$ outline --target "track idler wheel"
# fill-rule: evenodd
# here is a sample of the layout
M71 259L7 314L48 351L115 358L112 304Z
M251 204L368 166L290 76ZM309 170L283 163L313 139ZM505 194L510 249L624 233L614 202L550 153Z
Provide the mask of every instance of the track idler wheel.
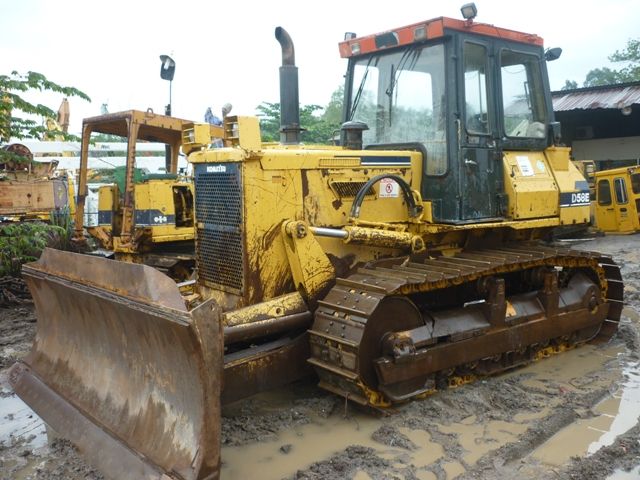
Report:
M404 357L408 359L415 350L413 339L402 335L400 332L411 330L425 325L425 321L415 304L406 297L398 296L391 296L383 299L367 321L360 345L360 374L364 384L370 389L380 391L390 400L395 403L404 401L433 389L432 375L420 375L405 381L394 383L380 383L375 367L375 360L385 356L391 356L397 362L402 362Z

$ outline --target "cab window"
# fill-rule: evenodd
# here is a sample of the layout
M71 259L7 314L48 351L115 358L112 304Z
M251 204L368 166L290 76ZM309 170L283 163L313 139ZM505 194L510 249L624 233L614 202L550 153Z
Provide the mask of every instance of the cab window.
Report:
M352 66L352 92L347 112L347 119L366 123L368 128L363 135L364 145L376 145L394 143L422 143L428 153L425 174L430 175L442 175L446 173L448 160L446 130L446 114L445 47L441 44L425 46L418 45L405 50L386 51L378 52L371 56L358 59Z
M614 182L614 186L616 198L616 203L620 205L626 204L628 201L626 187L626 183L623 178L615 178Z
M634 194L639 194L640 192L640 173L635 173L631 175L631 180L632 190Z
M467 42L464 46L464 73L465 95L465 114L466 128L469 133L482 134L489 134L489 126L487 90L487 54L484 46Z
M610 188L610 184L608 180L599 180L597 187L597 193L598 205L602 206L606 206L611 205L612 201Z
M501 65L501 72L502 102L504 117L504 127L507 137L544 138L547 119L542 78L539 58L537 56L509 50L503 50L500 57Z

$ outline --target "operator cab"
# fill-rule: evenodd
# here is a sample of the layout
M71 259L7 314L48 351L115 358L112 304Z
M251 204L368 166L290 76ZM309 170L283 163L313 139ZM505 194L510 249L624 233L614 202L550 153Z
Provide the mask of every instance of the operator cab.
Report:
M400 149L421 151L423 158L423 175L420 189L423 199L432 202L434 221L457 224L502 220L505 216L507 201L504 188L502 157L504 151L542 151L553 143L550 132L553 114L541 37L482 24L446 18L439 18L366 37L348 39L340 44L341 55L349 59L346 79L344 121L363 121L369 128L363 134L364 149Z

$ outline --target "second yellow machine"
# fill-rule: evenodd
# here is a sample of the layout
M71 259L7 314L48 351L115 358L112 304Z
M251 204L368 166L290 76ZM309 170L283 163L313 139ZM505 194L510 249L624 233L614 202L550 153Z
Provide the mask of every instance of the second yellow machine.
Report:
M121 136L126 142L126 154L125 165L115 170L116 182L99 187L98 201L97 224L85 227L89 234L96 239L101 247L112 252L116 259L150 265L163 270L176 279L184 280L190 276L194 266L194 211L193 184L191 180L178 174L178 157L182 139L182 128L188 121L147 111L131 110L84 119L80 162L78 206L75 218L75 242L84 242L85 202L88 194L89 148L92 133ZM150 142L164 144L168 153L166 158L154 157L157 161L165 163L165 173L155 174L141 174L136 165L136 142ZM210 134L222 135L222 128L210 126Z
M184 297L172 280L149 267L49 250L24 269L38 312L38 330L32 353L10 370L13 389L54 429L73 442L111 479L213 479L219 477L221 404L306 375L313 367L322 387L359 404L382 408L465 379L510 368L596 337L607 338L615 331L622 307L623 287L618 267L609 257L539 244L555 227L589 222L589 186L570 161L568 149L559 146L560 129L554 120L545 62L558 57L558 50L545 51L540 37L473 22L474 6L466 5L466 20L439 18L368 36L347 39L340 44L341 55L348 60L340 147L301 145L297 78L292 41L282 28L275 29L283 54L281 77L281 143L262 145L257 118L226 117L223 148L210 148L206 125L185 125L182 144L194 166L197 292Z

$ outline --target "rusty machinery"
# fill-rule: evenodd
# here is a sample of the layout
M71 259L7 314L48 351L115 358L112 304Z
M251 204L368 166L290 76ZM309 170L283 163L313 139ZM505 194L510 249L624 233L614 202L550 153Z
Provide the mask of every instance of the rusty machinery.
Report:
M182 130L187 121L178 118L155 114L151 111L132 110L86 118L83 122L81 156L80 161L78 206L75 218L75 241L81 243L85 241L83 225L88 175L89 146L92 132L122 136L127 142L123 182L100 186L98 200L98 225L86 227L88 233L98 241L101 247L114 252L115 259L147 264L168 272L172 277L183 280L189 277L194 264L194 221L193 184L188 178L178 175L178 156L181 143ZM136 145L139 141L165 144L170 152L167 158L157 159L165 163L165 173L137 175L136 162ZM211 125L209 131L211 136L222 136L222 128Z
M281 144L262 145L256 117L226 117L224 124L224 148L208 148L207 125L186 125L182 145L195 169L197 292L184 297L170 279L149 267L47 250L39 261L23 267L38 310L38 330L32 353L11 369L13 389L56 430L72 441L110 478L214 479L220 475L220 404L305 376L313 366L322 387L360 404L382 408L473 376L494 373L595 338L606 339L615 332L622 307L623 288L619 269L609 257L546 245L539 242L556 227L589 221L588 187L559 142L559 125L554 122L545 61L557 57L558 51L545 51L540 37L465 20L439 18L374 35L348 39L340 44L341 55L348 59L341 147L301 145L293 42L282 28L275 29L283 51L281 78Z
M73 183L67 176L65 171L60 174L56 172L58 161L35 161L31 150L23 144L13 143L2 146L2 150L11 156L0 160L0 218L13 221L32 220L50 221L52 214L73 214L75 210L74 189Z

